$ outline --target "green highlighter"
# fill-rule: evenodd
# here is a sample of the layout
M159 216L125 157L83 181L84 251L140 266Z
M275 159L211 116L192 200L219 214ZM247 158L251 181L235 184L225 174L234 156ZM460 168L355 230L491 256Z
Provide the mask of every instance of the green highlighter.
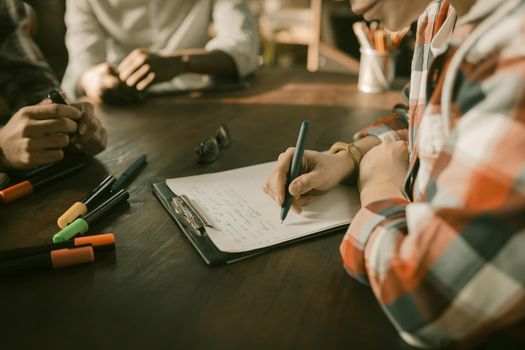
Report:
M58 243L67 241L75 236L84 234L89 230L89 226L93 224L98 219L107 213L113 208L120 203L127 200L129 197L129 193L123 189L122 189L92 211L87 214L83 217L78 218L53 236L53 243Z

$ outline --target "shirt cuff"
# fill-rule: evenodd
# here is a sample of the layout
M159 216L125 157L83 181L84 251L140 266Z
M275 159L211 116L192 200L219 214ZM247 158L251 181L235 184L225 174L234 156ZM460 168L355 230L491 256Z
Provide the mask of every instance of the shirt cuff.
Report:
M401 217L405 217L406 208L409 203L408 200L401 198L390 198L373 202L360 209L353 219L351 224L341 243L340 251L344 266L348 273L362 283L368 284L368 280L364 252L369 240L373 233L380 227L388 230L388 223L393 220L397 220Z

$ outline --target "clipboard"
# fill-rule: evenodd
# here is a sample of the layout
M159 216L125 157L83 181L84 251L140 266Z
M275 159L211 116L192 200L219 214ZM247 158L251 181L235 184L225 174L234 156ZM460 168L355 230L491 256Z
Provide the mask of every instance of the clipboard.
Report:
M222 251L217 248L212 241L206 234L206 218L199 212L197 208L191 206L191 202L177 213L174 207L173 198L178 198L182 197L172 192L165 182L152 184L153 192L164 208L180 228L186 237L197 251L204 261L209 265L229 264L262 254L272 250L277 249L300 242L313 239L332 234L343 233L349 225L344 225L287 241L267 247L244 252L232 253Z

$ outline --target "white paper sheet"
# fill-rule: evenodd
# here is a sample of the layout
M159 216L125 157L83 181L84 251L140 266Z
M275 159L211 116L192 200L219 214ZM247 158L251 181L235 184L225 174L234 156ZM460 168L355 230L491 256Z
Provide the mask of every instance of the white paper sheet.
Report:
M275 163L268 163L222 172L181 178L167 179L166 183L173 192L179 195L185 194L207 218L210 222L213 228L206 227L207 234L219 250L226 252L242 252L274 245L279 243L308 235L350 223L353 217L360 207L358 191L354 187L344 186L338 186L327 193L321 196L305 207L302 213L298 216L291 209L283 225L280 221L280 207L262 191L262 187Z

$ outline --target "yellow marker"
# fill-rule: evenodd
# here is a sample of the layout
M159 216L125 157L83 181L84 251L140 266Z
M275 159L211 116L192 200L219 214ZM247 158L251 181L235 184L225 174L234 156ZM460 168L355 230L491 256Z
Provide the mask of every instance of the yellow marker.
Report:
M76 202L63 214L59 217L57 221L58 225L61 229L65 227L76 219L81 216L84 216L88 211L88 209L85 203L81 202Z
M113 175L109 175L98 186L79 202L74 203L65 213L61 215L57 222L58 226L62 229L77 219L78 217L86 215L89 210L94 208L95 206L105 194L109 193L111 187L116 180Z

